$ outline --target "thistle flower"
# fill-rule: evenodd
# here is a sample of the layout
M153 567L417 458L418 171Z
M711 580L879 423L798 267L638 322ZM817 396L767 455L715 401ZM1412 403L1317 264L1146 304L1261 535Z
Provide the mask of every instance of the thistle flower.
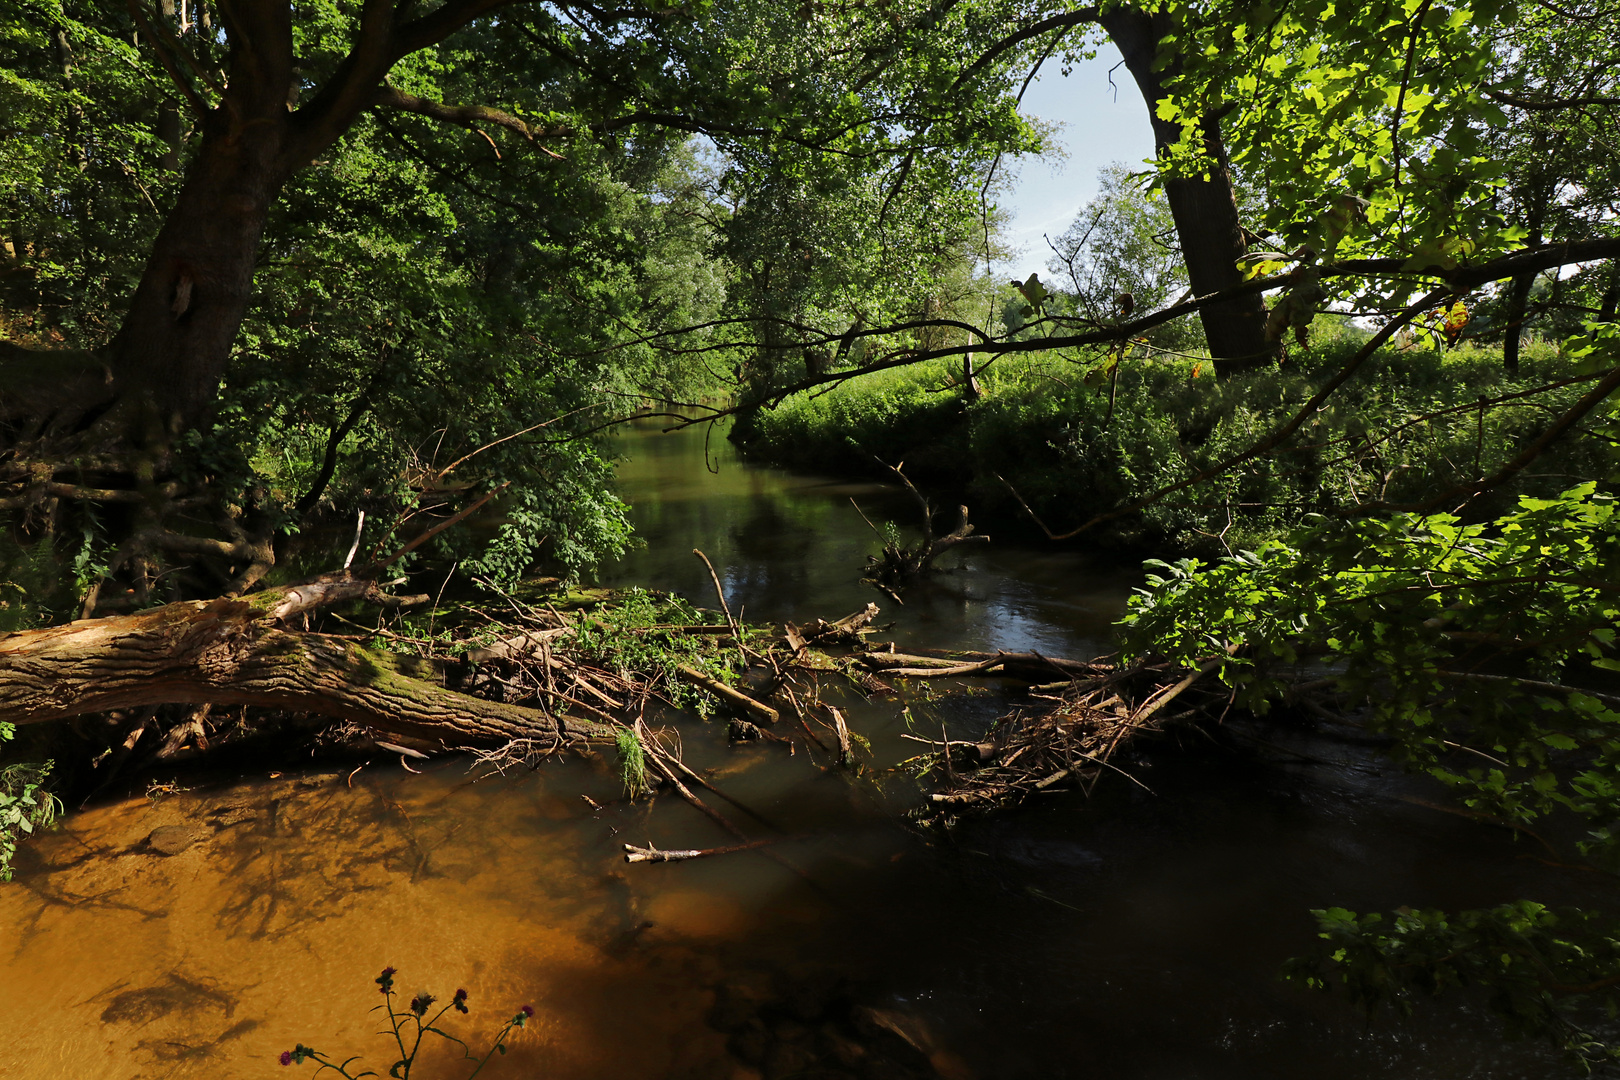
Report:
M379 985L381 994L387 995L392 992L393 980L393 976L396 972L395 967L385 967L380 975L375 981Z
M452 1003L455 1008L460 1012L466 1015L469 1011L465 1003L468 997L468 991L463 988L457 990Z
M292 1064L293 1060L293 1055L291 1051L282 1051L279 1056L279 1063L283 1066L288 1066Z
M423 991L417 995L410 1003L411 1011L419 1018L424 1016L436 999L434 995Z

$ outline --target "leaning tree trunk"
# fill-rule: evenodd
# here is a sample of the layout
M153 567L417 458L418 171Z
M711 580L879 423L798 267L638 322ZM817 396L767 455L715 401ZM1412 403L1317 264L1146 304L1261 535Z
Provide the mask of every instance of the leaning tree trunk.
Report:
M292 7L284 0L243 0L222 10L228 57L225 70L198 76L211 89L212 102L181 74L182 69L203 72L211 63L187 52L187 46L153 29L139 7L132 6L144 41L170 69L201 130L201 143L155 242L118 334L97 356L105 363L101 391L86 401L83 385L64 385L53 428L76 432L116 405L114 436L141 443L200 426L209 419L236 337L251 300L254 266L269 210L287 180L345 132L360 112L372 105L386 73L398 57L441 39L477 13L470 5L447 5L426 18L406 20L408 4L391 13L388 6L366 5L354 46L319 88L306 89L296 77ZM35 382L11 375L32 361L14 348L0 350L0 391L21 380L31 392ZM0 422L14 422L18 406L38 407L13 393L0 404ZM308 93L309 101L295 108L299 95Z
M270 207L286 178L280 163L287 126L285 105L279 117L267 117L243 131L208 132L156 241L121 328L110 346L110 367L121 399L138 398L153 407L166 433L179 432L204 420L217 397L234 342L251 300L255 261Z
M87 620L0 637L0 721L25 724L111 710L167 704L245 705L285 709L353 721L374 729L460 747L499 745L518 738L561 742L612 737L609 725L471 697L434 684L429 664L409 657L370 651L342 638L283 630L275 624L320 606L365 596L371 583L342 580L271 590L245 597L177 603L133 615Z
M1517 373L1528 306L1528 300L1536 274L1521 274L1512 279L1509 291L1504 342L1504 369L1510 373Z
M1247 250L1238 216L1227 158L1217 119L1207 116L1200 125L1205 151L1214 164L1206 177L1166 177L1165 187L1193 294L1202 296L1243 283L1236 262ZM1162 84L1176 73L1176 64L1156 68L1159 41L1173 30L1172 16L1121 7L1102 15L1099 21L1119 49L1147 105L1159 154L1164 157L1181 138L1181 127L1158 118L1157 103L1167 96ZM1203 307L1200 316L1217 373L1223 376L1269 364L1275 350L1265 337L1265 309L1258 294Z

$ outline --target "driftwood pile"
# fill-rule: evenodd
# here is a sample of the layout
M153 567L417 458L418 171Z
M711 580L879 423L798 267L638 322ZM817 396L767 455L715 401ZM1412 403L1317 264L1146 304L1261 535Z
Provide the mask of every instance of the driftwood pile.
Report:
M1141 783L1111 760L1135 739L1175 721L1190 719L1203 711L1201 706L1171 710L1198 681L1218 667L1218 658L1178 677L1163 665L1139 664L1116 669L1103 659L1084 664L1041 658L1047 663L1090 669L1066 682L1031 688L1030 698L1040 704L1021 708L1001 718L984 741L917 739L931 746L929 753L908 763L935 784L923 817L939 821L962 814L1009 805L1066 783L1087 790L1106 769L1137 784ZM970 668L958 667L957 674L970 674Z
M398 611L373 583L337 573L319 581L0 636L0 720L26 723L99 714L108 738L81 790L99 790L128 769L207 752L263 729L248 713L345 721L344 736L409 760L445 750L468 750L499 771L594 742L639 748L645 783L671 788L737 839L726 848L661 852L648 846L626 850L632 861L669 861L758 848L765 857L779 857L703 800L699 790L733 801L685 766L671 734L649 729L643 720L655 700L691 704L693 696L732 715L730 735L802 749L825 768L862 772L864 742L826 689L851 684L867 695L894 693L902 680L985 679L1024 684L1031 703L999 722L983 742L928 740L931 754L910 763L934 785L927 804L940 817L1007 803L1066 782L1086 787L1132 738L1182 714L1168 708L1216 662L1186 676L1158 667L1056 658L1036 652L899 652L893 644L875 645L877 604L838 619L770 630L742 627L731 613L714 574L719 613L670 606L680 621L648 625L617 617L599 603L595 610L504 596L500 617L463 605L473 616L447 635L380 618L373 629L357 624L367 605Z

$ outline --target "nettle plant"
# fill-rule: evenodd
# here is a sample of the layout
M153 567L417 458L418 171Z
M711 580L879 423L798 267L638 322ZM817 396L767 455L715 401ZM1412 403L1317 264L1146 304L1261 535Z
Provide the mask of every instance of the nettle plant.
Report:
M407 1080L427 1037L432 1035L461 1047L467 1061L474 1063L467 1080L478 1075L490 1060L507 1052L507 1041L514 1031L525 1027L534 1014L532 1005L525 1004L498 1030L489 1049L481 1055L474 1054L469 1044L439 1027L444 1015L452 1010L465 1015L469 1013L467 989L458 989L449 1002L428 1017L429 1012L439 999L426 991L416 994L403 1009L396 1007L394 980L397 969L387 966L375 980L385 1001L371 1011L385 1011L390 1030L378 1033L393 1038L399 1057L390 1067L387 1076ZM279 1063L286 1066L312 1061L318 1065L315 1076L329 1070L351 1080L379 1074L372 1070L349 1072L361 1058L357 1055L338 1061L300 1042L293 1050L280 1052Z

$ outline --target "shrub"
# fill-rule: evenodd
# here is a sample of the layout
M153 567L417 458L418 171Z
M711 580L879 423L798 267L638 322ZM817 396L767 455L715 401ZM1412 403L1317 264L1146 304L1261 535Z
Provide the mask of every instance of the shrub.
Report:
M954 365L930 364L884 372L813 397L801 396L751 418L744 446L749 454L780 465L877 474L869 455L906 461L908 474L969 490L980 512L1016 513L1018 508L1006 480L1054 532L1071 529L1090 514L1124 506L1248 448L1292 416L1365 339L1365 333L1336 320L1320 319L1317 344L1269 370L1218 381L1208 360L1184 356L1127 357L1114 380L1099 377L1101 357L1015 356L996 361L980 376L984 396L972 401L951 381ZM1204 552L1255 545L1309 514L1371 501L1414 502L1491 472L1543 428L1546 418L1584 393L1584 383L1560 387L1480 408L1479 402L1542 387L1575 372L1550 346L1528 350L1525 367L1516 377L1503 371L1499 353L1467 346L1446 352L1422 347L1378 354L1280 451L1094 530L1098 543L1136 550ZM1598 441L1571 438L1556 446L1536 467L1470 504L1470 519L1495 516L1515 504L1519 494L1550 495L1583 478L1602 474L1607 451Z

